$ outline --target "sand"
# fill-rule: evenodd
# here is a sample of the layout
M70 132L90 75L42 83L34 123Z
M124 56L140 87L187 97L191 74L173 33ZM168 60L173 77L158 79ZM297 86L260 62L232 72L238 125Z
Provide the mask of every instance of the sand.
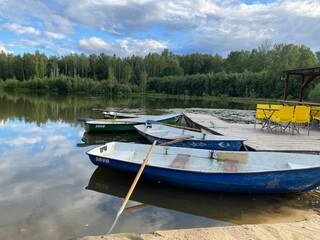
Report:
M95 236L88 236L83 238L83 240L138 240L167 240L171 239L180 240L191 240L195 239L200 240L222 240L220 239L229 240L296 240L320 240L320 215L314 215L301 221L288 223L260 224L256 224L232 226L205 228L184 229L178 230L171 230L157 231L153 233L143 234L126 233Z

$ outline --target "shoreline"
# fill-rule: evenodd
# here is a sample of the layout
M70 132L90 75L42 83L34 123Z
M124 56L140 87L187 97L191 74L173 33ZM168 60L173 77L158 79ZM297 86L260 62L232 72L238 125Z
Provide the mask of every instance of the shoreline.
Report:
M246 240L250 239L254 240L258 239L265 240L278 240L299 239L318 240L320 235L320 214L315 214L300 221L284 223L256 224L251 224L232 226L227 226L203 228L184 229L172 230L161 230L151 233L136 234L134 233L119 233L115 234L83 237L82 240L96 240L100 239L107 240L130 240L134 239L139 240L161 240L178 239L189 240L193 239L216 240L226 239L235 240Z

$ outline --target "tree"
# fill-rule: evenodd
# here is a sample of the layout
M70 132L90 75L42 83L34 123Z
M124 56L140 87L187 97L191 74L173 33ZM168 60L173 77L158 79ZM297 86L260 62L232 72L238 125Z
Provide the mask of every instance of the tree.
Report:
M22 81L20 80L25 80L24 65L23 60L21 56L22 55L16 55L14 59L14 64L15 68L14 69L15 76L18 80Z
M38 76L39 75L38 68L38 60L35 55L29 53L25 53L23 56L23 62L25 76L24 74L25 79L22 80L29 80L34 78Z
M131 66L133 70L133 76L132 83L136 85L139 85L140 81L140 76L142 76L141 74L146 71L145 69L144 62L142 58L138 56L135 56L133 55L130 60Z
M47 66L48 71L47 76L53 77L54 78L59 76L59 68L58 64L59 60L56 56L51 56L48 60L48 68Z
M250 53L247 51L232 51L228 56L225 62L227 71L230 72L234 72L241 73L249 69L250 67Z
M87 57L82 53L79 57L78 60L78 67L80 70L80 74L81 72L80 77L83 78L87 78L88 76L88 72L90 64L90 63Z
M1 51L0 54L0 79L7 79L8 75L7 68L8 63L7 60L7 56L5 52L3 51Z
M145 93L146 91L147 82L148 76L146 72L145 71L141 73L140 78L140 84L139 84L141 92Z
M181 75L183 74L183 70L180 66L180 64L178 58L175 57L173 53L168 51L168 49L164 49L161 55L160 60L161 63L160 68L160 76L166 76Z
M40 78L42 79L46 76L47 72L48 59L46 55L42 53L41 55L38 49L35 53L35 56L37 65L35 66L36 68L36 75L34 77Z
M133 70L131 66L128 62L127 60L124 60L122 64L121 78L119 79L120 83L124 84L128 84L131 80L133 76Z
M320 65L320 51L316 51L318 52L315 52L315 54L317 61L317 65Z
M97 80L97 76L98 60L98 56L94 54L90 54L92 55L89 55L89 76L95 80Z
M110 65L108 69L107 85L108 87L111 91L112 93L112 90L115 86L117 84L117 80L114 74L113 68Z
M159 77L161 72L161 58L159 54L157 53L149 53L144 59L145 64L146 68L146 71L149 77Z

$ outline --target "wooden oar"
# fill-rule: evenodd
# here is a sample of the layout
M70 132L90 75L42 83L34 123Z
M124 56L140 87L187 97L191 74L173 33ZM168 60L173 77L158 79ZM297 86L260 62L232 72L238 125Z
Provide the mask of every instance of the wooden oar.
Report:
M179 138L166 142L160 144L159 146L164 146L180 142L186 140L193 138L193 136L186 136L188 137L183 137Z
M148 206L147 204L142 203L131 207L128 207L124 209L124 212L128 212L133 211L137 209L138 209Z
M152 153L157 141L154 141L149 151L134 180L129 190L121 207L116 216L116 218L111 227L107 233L108 234L112 231L117 221L121 214L124 210L127 203L137 183ZM186 136L188 137L184 137L180 138L167 142L160 144L160 146L164 146L179 142L192 138L194 136Z
M119 217L123 211L134 189L145 167L153 151L156 144L156 141L154 141L149 151L140 168L129 190L125 198L125 199L122 204L121 207L116 216L116 218L113 224L107 234L108 234L111 232L115 225Z

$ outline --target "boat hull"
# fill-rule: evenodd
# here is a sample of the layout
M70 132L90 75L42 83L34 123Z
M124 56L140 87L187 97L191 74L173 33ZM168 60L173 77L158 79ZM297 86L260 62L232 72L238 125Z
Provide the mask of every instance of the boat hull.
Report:
M206 140L191 140L193 139L189 140L179 141L175 143L171 143L170 146L181 147L189 148L202 149L215 150L234 151L238 151L242 147L243 143L244 140L210 140L212 141ZM142 136L150 142L153 143L151 142L157 141L157 144L162 144L168 142L170 142L175 139L162 138L150 135L146 132L140 131L140 130L136 128L140 135Z
M319 177L320 167L304 169L294 169L287 171L283 170L260 172L222 172L212 173L185 171L178 169L172 169L146 165L142 175L143 178L149 179L168 184L183 187L211 191L226 192L249 193L283 193L308 191L319 186ZM111 158L98 156L88 153L89 157L92 163L98 166L105 167L131 173L136 174L140 168L140 164L131 162L121 161Z
M85 130L88 132L103 132L110 131L108 132L123 131L133 131L135 130L134 126L138 124L140 124L139 123L121 123L123 124L115 123L106 123L100 122L102 123L85 123ZM140 123L141 124L143 124L144 123Z
M153 118L149 117L139 118L134 118L123 120L125 119L115 120L116 121L109 120L109 122L105 121L86 121L85 124L85 129L87 132L91 132L96 131L94 132L107 131L113 132L116 131L135 131L135 130L134 126L137 125L146 123L147 121L151 119L151 120L156 121L160 123L172 124L176 123L179 119L181 115L168 115L168 117L164 116L153 116Z

